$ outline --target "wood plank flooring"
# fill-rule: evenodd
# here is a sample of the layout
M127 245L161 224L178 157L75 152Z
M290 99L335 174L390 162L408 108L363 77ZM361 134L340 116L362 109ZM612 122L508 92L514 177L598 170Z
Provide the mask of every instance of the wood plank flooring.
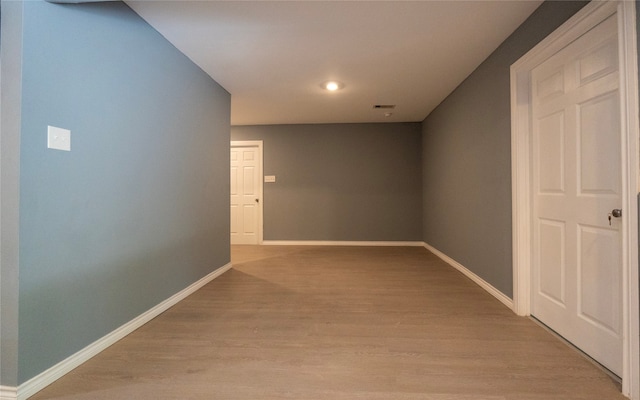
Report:
M404 400L520 400L623 399L615 381L528 318L521 318L454 269L423 248L399 247L316 247L234 246L231 251L234 268L135 332L31 398L39 399L195 399Z

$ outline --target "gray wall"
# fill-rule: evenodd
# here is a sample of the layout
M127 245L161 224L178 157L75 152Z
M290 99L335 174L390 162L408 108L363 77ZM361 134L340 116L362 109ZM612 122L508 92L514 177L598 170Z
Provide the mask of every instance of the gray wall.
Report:
M511 168L510 149L510 66L587 3L562 1L564 2L545 2L441 104L424 120L422 129L423 139L422 163L423 167L423 240L468 268L508 296L512 296Z
M230 95L121 2L72 5L60 5L38 1L20 3L22 15L22 104L18 130L9 131L10 137L19 136L19 261L5 266L19 275L18 308L18 363L17 384L21 384L137 316L229 261L229 163ZM47 124L71 129L71 153L46 149ZM15 366L3 366L3 384L15 386ZM3 304L2 326L6 323Z
M2 79L0 94L1 101L0 108L0 193L1 200L0 207L0 317L0 384L12 386L17 385L18 333L18 281L19 277L18 264L18 202L20 109L21 99L22 19L22 2L2 2L1 27L0 68Z
M264 240L400 241L421 241L421 206L420 123L400 124L336 124L314 125L240 126L231 127L231 140L264 140L264 175L277 175L276 183L264 183Z

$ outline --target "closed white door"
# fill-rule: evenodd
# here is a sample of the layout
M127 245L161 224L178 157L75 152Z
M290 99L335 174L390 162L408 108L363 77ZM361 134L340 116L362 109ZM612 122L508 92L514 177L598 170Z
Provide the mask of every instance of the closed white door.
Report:
M261 154L259 147L238 147L232 146L230 156L231 161L230 170L230 188L231 244L260 244L261 192L261 182L260 178Z
M609 18L550 58L532 71L532 170L533 174L532 201L532 310L531 314L619 376L622 372L622 265L621 218L615 218L622 203L621 132L617 29L615 16Z

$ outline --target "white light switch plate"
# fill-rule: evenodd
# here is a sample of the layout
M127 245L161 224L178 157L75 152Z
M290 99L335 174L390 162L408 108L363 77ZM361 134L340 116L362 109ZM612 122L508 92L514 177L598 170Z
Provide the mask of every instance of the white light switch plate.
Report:
M71 151L70 144L70 130L65 129L52 126L48 126L48 130L47 143L48 148L67 151Z
M276 176L272 175L268 175L270 176L264 176L264 182L267 183L271 183L276 182Z

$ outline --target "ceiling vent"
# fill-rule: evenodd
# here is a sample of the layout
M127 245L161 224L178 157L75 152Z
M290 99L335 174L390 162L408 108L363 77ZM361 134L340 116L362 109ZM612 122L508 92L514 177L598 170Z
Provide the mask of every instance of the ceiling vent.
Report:
M376 109L393 109L397 106L393 105L387 105L380 104L372 106L374 107L372 108Z

